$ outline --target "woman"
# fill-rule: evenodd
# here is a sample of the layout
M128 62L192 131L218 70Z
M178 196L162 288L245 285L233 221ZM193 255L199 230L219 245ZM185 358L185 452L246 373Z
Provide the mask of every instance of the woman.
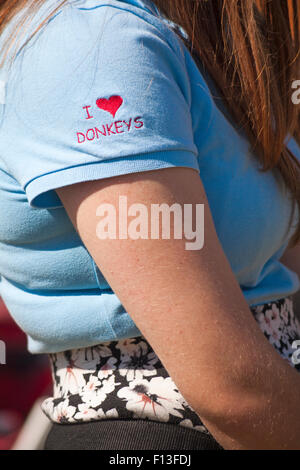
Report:
M27 332L30 352L50 354L55 392L42 406L53 425L45 449L300 449L300 382L297 345L300 338L300 326L294 315L291 296L299 290L299 160L299 107L296 103L299 68L299 1L253 1L133 0L35 1L7 0L0 8L3 96L1 131L1 229L1 295L19 325ZM284 257L293 259L293 269L284 264ZM165 232L156 225L164 221Z

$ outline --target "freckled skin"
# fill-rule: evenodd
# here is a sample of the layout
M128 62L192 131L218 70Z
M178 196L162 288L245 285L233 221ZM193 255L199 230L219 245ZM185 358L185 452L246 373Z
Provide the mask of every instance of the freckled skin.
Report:
M141 332L150 344L185 399L196 412L219 443L226 449L300 449L300 409L299 405L300 375L275 350L263 335L248 306L219 241L203 186L198 172L191 169L178 167L120 176L92 182L81 183L56 190L82 240L109 284ZM205 207L205 244L202 250L194 251L185 251L185 239L138 239L109 239L98 241L95 228L97 206L107 201L114 205L118 214L119 196L127 196L129 206L137 201L147 206L149 211L152 204L167 203L170 207L175 201L182 205L203 203ZM149 397L145 390L141 390L141 403L154 405L156 397Z

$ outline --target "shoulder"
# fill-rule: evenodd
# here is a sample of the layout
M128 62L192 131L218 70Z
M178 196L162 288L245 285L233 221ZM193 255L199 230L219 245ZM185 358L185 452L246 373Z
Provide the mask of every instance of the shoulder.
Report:
M122 1L112 0L103 2L91 0L66 3L26 45L15 60L12 73L8 81L5 112L1 134L7 142L14 142L14 158L6 158L10 172L27 192L30 201L47 190L53 190L65 183L66 171L70 176L70 184L91 179L170 166L189 166L198 169L196 158L198 152L194 141L191 108L192 94L184 55L179 44L180 38L160 19L146 10ZM210 110L208 105L203 114L203 120ZM33 195L31 188L39 186ZM129 0L137 4L142 0ZM16 131L19 139L13 139ZM24 163L24 153L26 157L26 169Z
M52 89L67 83L74 86L80 82L85 89L101 76L101 69L105 75L106 80L108 76L108 72L112 72L111 80L118 75L132 79L147 65L162 70L168 69L173 75L175 81L187 81L186 59L183 42L167 23L159 17L144 9L123 1L113 0L102 2L92 0L68 1L46 23L36 35L32 37L18 55L11 79L15 78L14 85L15 90L19 85L20 75L24 85L22 91L27 90L35 97L39 88L47 92L48 85ZM37 25L41 15L34 21Z
M95 23L99 26L100 21L108 32L113 31L115 35L129 33L128 28L135 27L136 29L131 31L131 34L146 31L151 32L169 43L171 47L180 52L182 43L175 32L174 24L161 15L153 3L149 0L109 0L104 3L102 3L97 0L77 0L68 2L66 6L69 10L65 9L64 13L83 18L85 18L86 24L93 27ZM114 29L117 25L118 29Z
M184 45L168 21L161 16L152 12L147 9L136 6L134 0L129 1L111 0L104 2L92 0L77 0L67 2L49 19L36 37L38 41L38 49L44 47L52 56L51 52L56 55L63 51L76 57L86 53L94 47L100 48L105 46L105 55L110 56L119 50L128 55L142 53L141 46L147 46L146 41L156 43L159 52L159 45L165 44L184 61ZM43 14L43 10L34 21L37 25ZM135 50L125 49L129 42ZM33 50L36 41L32 39L31 44Z
M74 107L81 109L98 95L122 95L126 90L126 95L136 102L142 101L150 106L157 94L164 100L170 99L177 89L177 100L190 106L191 97L189 77L186 67L185 56L181 48L180 39L162 20L146 10L119 0L111 0L104 2L85 0L66 3L28 43L17 57L9 81L9 89L8 102L16 106L18 118L22 120L25 115L28 124L37 128L44 124L53 128L53 133L60 126L71 126L77 118L74 114Z

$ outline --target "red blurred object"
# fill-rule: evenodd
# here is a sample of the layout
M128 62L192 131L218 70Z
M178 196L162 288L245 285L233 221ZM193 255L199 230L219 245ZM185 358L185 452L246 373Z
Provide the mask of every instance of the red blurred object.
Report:
M3 303L0 298L0 339L6 343L6 365L0 365L0 450L9 449L15 440L20 429L27 415L35 401L42 395L47 395L51 388L51 376L47 357L43 355L32 355L28 353L26 336L14 322L8 313Z

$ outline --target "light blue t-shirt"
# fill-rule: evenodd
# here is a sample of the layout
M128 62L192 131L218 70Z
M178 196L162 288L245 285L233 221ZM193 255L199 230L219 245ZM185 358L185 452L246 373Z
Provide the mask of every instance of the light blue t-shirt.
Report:
M219 239L247 301L250 306L272 301L295 293L299 288L299 280L296 274L284 267L279 261L296 227L298 212L289 233L288 226L292 207L288 192L276 172L261 173L258 159L252 154L249 142L235 126L221 101L212 97L217 92L205 71L199 68L169 22L161 17L150 1L134 0L84 0L70 2L59 10L41 31L21 49L9 72L1 72L6 82L5 104L0 105L0 293L16 321L28 335L31 353L54 352L95 345L101 342L136 336L142 334L107 283L75 231L55 191L60 186L118 175L176 166L197 169L206 190ZM288 145L300 159L300 147L291 138Z

